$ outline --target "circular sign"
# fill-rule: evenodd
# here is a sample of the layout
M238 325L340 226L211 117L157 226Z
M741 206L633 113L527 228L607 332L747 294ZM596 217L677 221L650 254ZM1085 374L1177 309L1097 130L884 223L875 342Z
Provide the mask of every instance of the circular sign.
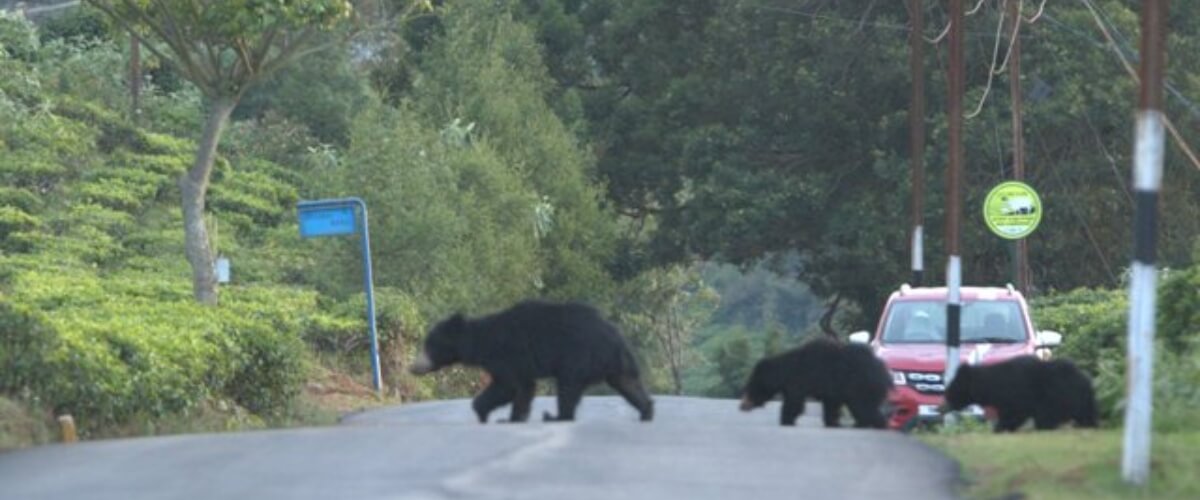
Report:
M1042 217L1042 206L1040 198L1035 190L1025 183L1016 181L1009 181L1000 184L993 188L986 197L983 208L984 219L989 229L995 234L1006 239L1021 239L1032 233L1037 227Z

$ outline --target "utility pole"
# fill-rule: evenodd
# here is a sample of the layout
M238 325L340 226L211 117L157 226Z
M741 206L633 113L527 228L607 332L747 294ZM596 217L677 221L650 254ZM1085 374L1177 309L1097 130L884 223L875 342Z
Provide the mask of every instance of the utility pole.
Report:
M1136 117L1134 164L1135 211L1134 226L1135 245L1130 290L1130 312L1128 326L1128 353L1127 366L1128 400L1125 411L1122 465L1123 481L1138 485L1145 484L1149 477L1151 442L1153 361L1154 357L1156 273L1155 265L1156 255L1158 196L1162 183L1164 150L1163 77L1165 70L1165 51L1167 0L1143 0L1141 13L1140 82L1139 107Z
M921 286L923 279L924 262L923 243L923 214L925 177L924 166L925 140L925 110L924 41L923 37L924 25L922 0L908 0L909 13L911 20L911 29L909 35L909 62L912 79L911 104L909 111L910 155L912 201L911 214L912 218L911 241L911 266L914 286Z
M1013 179L1024 182L1025 172L1023 129L1023 99L1020 78L1021 43L1019 33L1021 22L1021 0L1008 0L1008 17L1010 18L1011 50L1009 62L1009 77L1012 114L1012 135ZM1015 240L1015 275L1016 287L1024 294L1028 294L1031 284L1029 267L1027 237Z
M948 259L946 279L948 291L947 312L947 355L944 382L948 384L956 374L959 364L961 301L961 262L959 244L959 232L961 213L961 186L960 175L963 162L962 134L963 120L962 100L965 89L963 31L964 17L962 0L949 0L950 29L949 34L948 103L947 107L949 152L949 170L946 184L947 194L946 217L946 244Z

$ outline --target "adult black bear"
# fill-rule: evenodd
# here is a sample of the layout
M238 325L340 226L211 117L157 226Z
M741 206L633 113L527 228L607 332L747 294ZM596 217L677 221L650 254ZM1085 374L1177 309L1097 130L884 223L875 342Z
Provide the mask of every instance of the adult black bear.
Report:
M996 364L980 366L961 365L946 391L944 407L956 411L972 404L995 407L998 419L994 427L995 432L1017 431L1031 416L1038 430L1054 429L1072 419L1077 427L1097 427L1096 405L1092 383L1074 364L1066 360L1042 361L1033 356L1020 356Z
M642 385L634 356L616 327L604 319L597 310L584 304L525 301L498 313L474 319L456 314L434 326L426 337L424 351L409 369L413 374L425 374L456 363L483 368L490 375L491 383L474 400L472 405L481 423L485 423L491 410L512 402L510 422L522 422L528 419L538 378L555 378L557 386L558 415L544 414L544 420L571 421L586 387L605 381L638 410L642 421L653 419L653 402Z
M855 420L855 428L885 428L887 422L880 409L893 383L888 369L869 347L857 344L846 345L827 339L815 339L787 352L760 360L756 365L745 387L740 407L744 412L762 406L776 395L782 393L783 403L780 415L780 425L791 426L804 411L805 400L811 397L823 403L823 419L826 427L838 427L842 405L847 406Z

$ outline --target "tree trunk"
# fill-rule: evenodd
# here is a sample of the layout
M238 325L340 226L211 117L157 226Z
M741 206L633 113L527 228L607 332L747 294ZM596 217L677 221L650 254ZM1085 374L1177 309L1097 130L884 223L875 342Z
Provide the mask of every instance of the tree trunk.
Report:
M205 198L221 135L237 102L235 98L226 97L215 99L212 103L193 166L178 180L181 193L185 235L185 253L193 272L193 290L196 301L208 305L216 305L217 301L216 281L213 266L214 258L210 244L204 216L205 210Z

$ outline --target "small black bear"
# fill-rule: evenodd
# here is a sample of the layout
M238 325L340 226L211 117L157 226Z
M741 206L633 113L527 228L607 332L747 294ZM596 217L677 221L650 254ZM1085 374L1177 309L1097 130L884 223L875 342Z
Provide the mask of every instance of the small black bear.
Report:
M761 406L778 394L783 393L783 403L780 415L780 425L791 426L804 411L806 398L811 397L823 403L823 418L825 427L838 427L842 405L848 406L858 428L886 428L886 419L880 408L892 386L892 379L887 368L868 346L856 344L846 345L824 338L809 341L796 348L778 355L760 360L756 365L743 391L740 409L746 412Z
M962 365L946 390L944 409L958 411L972 404L995 407L998 419L994 427L995 432L1017 431L1031 416L1038 430L1054 429L1072 419L1076 427L1097 427L1097 410L1092 382L1072 362L1062 359L1042 361L1033 356L1020 356L990 365L976 366Z
M605 320L597 310L584 304L524 301L504 311L475 319L456 314L434 326L427 336L423 352L409 369L414 374L425 374L456 363L483 368L492 380L486 389L475 398L472 405L481 423L486 423L490 412L501 406L512 403L510 422L523 422L528 419L538 378L556 379L558 411L556 416L546 413L543 420L572 421L586 387L605 381L638 410L642 421L653 419L653 402L642 385L637 364L629 346L613 324Z

